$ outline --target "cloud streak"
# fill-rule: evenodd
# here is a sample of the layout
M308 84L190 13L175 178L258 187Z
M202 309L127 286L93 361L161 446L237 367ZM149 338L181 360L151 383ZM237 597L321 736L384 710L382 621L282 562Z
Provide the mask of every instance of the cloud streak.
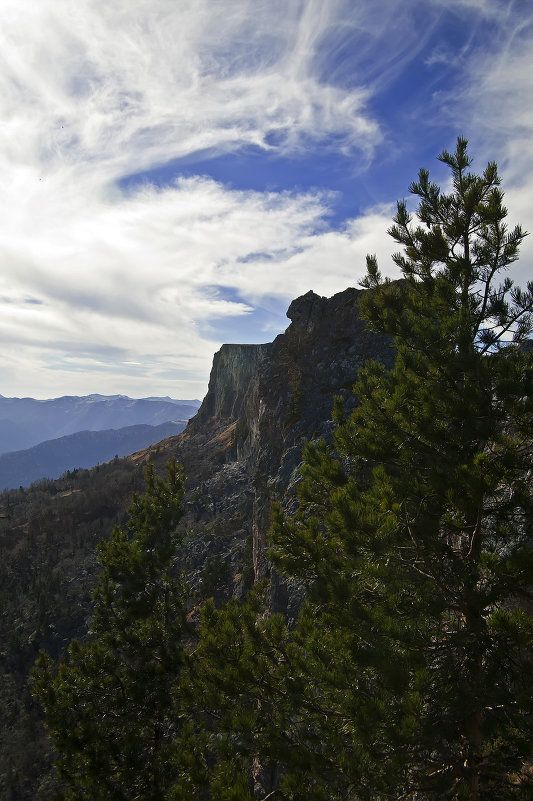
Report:
M460 72L460 92L440 91L429 104L433 124L469 121L482 154L506 141L506 164L517 208L530 216L531 208L518 171L511 168L523 139L529 165L533 157L528 98L532 85L526 65L532 54L531 18L488 0L410 0L398 15L395 0L371 4L340 0L248 0L127 0L43 0L26 3L4 0L0 36L0 163L3 184L0 196L0 333L6 346L0 360L4 384L0 392L44 397L67 392L126 392L132 394L202 395L216 340L217 321L254 317L257 307L270 308L271 322L282 326L281 308L292 297L310 289L328 295L356 282L363 272L366 251L377 252L386 272L392 247L384 236L392 210L390 201L369 203L350 219L331 223L338 196L324 188L279 191L235 189L202 175L173 178L161 186L123 180L171 163L239 152L251 146L266 155L303 159L335 153L356 176L368 176L374 165L405 148L377 100L420 56L429 71L454 61L449 41L439 42L439 28L450 15L473 29L497 18L502 28L496 51L482 52L473 33L452 67ZM506 113L489 115L496 102Z
M370 151L379 137L378 125L364 112L365 91L361 88L347 91L316 79L312 61L317 42L330 26L339 4L324 4L302 3L197 2L176 4L167 0L114 2L56 0L25 5L10 3L1 43L4 67L1 85L4 107L11 121L4 132L3 151L14 163L21 158L50 170L78 167L89 169L96 161L110 179L207 148L222 151L249 143L269 147L269 138L275 139L278 147L297 148L301 139L320 139L332 133L347 145Z

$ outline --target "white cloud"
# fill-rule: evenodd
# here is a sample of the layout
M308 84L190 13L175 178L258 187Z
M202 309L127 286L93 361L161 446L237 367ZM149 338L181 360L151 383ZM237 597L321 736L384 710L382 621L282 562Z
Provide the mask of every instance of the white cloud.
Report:
M243 272L241 264L234 262L226 263L221 271L222 279L227 285L238 286L242 294L253 303L260 303L263 295L278 296L286 300L311 289L317 293L327 296L343 290L348 286L356 286L366 271L366 253L377 253L378 259L388 274L395 278L393 264L391 268L390 253L395 248L388 243L385 233L394 210L389 206L370 210L359 218L351 221L341 231L328 231L318 235L304 235L297 239L292 252L273 253L250 258Z
M160 191L148 187L117 203L98 203L96 199L71 197L70 208L63 193L42 183L40 214L30 237L12 223L0 233L0 249L4 261L0 294L12 302L2 304L0 332L5 342L17 343L19 363L0 355L4 374L21 380L31 361L40 385L32 393L47 395L58 378L67 383L62 391L74 392L89 376L116 391L118 378L123 391L161 392L164 386L178 388L188 374L198 374L194 394L201 394L214 349L221 343L203 339L198 330L202 321L245 314L266 295L287 301L302 291L302 285L327 295L355 282L362 275L366 250L386 227L386 215L376 212L355 222L342 232L323 231L328 196L268 193L231 191L208 179L186 179ZM232 302L217 293L216 286L236 288L244 300ZM137 360L145 365L144 377L126 367ZM46 365L57 362L52 375ZM173 382L168 377L172 369L176 373ZM108 373L115 366L116 375Z
M481 43L468 52L464 69L462 86L439 100L445 107L449 119L453 120L458 131L469 138L471 153L476 157L472 168L479 173L488 161L497 161L509 211L509 226L519 223L533 232L533 198L530 187L533 170L533 78L531 68L533 61L533 10L525 3L498 4L480 1L478 5L488 14L500 12L498 27L493 39ZM529 236L522 245L520 261L512 269L512 276L520 285L531 279L533 256L533 239Z
M201 395L216 342L206 340L198 333L202 321L249 312L247 301L231 303L209 288L222 282L226 265L240 263L245 277L252 268L242 263L253 250L289 254L312 245L312 230L321 226L326 198L231 192L209 180L194 179L157 191L148 186L126 197L117 188L117 179L205 149L220 153L249 144L295 152L306 142L334 137L338 147L359 149L367 158L381 137L378 125L365 110L366 89L343 88L321 80L313 64L316 48L338 13L342 4L275 0L271 3L147 0L42 0L26 3L4 0L0 38L0 165L4 187L0 200L0 295L12 301L2 305L0 331L9 350L0 357L4 384L23 387L36 396L48 395L62 381L61 391L171 391L189 380ZM144 377L131 362L144 363ZM35 298L41 305L24 303L26 297Z
M0 34L0 168L2 176L0 246L0 333L5 344L0 359L3 395L10 385L35 396L92 391L144 394L202 395L216 341L205 338L205 322L248 313L266 298L286 300L311 288L325 296L356 283L363 273L366 251L377 252L384 272L389 272L392 246L385 234L392 211L388 206L370 209L335 232L326 222L333 198L320 192L282 194L235 191L202 177L190 178L159 190L147 185L126 194L119 189L119 179L205 151L221 154L249 145L295 155L312 147L348 152L359 165L368 165L386 136L371 99L425 47L446 8L487 18L495 13L496 3L488 0L410 1L397 14L397 0L361 4L348 0L179 0L3 0ZM531 204L519 169L512 173L516 148L532 162L529 64L533 55L525 20L511 14L502 17L502 41L495 52L462 52L464 75L462 94L446 98L447 119L469 120L485 150L491 142L506 142L505 170L511 182L513 205L531 219ZM231 300L216 287L233 289L236 300ZM434 62L449 56L435 49Z
M4 130L2 151L13 161L37 162L45 171L72 164L90 169L94 163L111 178L210 147L220 151L246 143L266 145L271 135L285 148L297 148L302 137L319 139L329 134L344 138L346 145L369 151L379 139L379 128L364 110L366 93L363 89L347 91L318 80L312 63L314 50L335 17L339 4L304 3L291 1L264 3L229 0L223 3L162 0L106 3L101 0L52 0L22 4L8 1L0 44L4 66L1 74L2 106L9 123Z

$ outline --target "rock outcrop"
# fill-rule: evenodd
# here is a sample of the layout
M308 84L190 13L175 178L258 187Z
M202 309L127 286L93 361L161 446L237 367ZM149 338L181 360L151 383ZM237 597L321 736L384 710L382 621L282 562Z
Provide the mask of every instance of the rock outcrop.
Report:
M358 314L357 300L362 290L348 289L330 298L320 297L311 291L292 302L287 313L291 323L285 332L267 345L224 345L215 356L207 394L200 409L183 434L160 445L160 456L174 455L184 464L189 486L187 513L184 524L188 531L185 560L193 584L200 583L204 572L215 559L224 566L224 575L233 582L226 587L225 594L242 592L252 573L256 580L266 575L270 570L265 556L272 501L279 501L287 508L293 503L303 445L307 440L331 436L333 426L331 415L335 395L344 395L348 407L353 403L351 391L360 366L370 357L391 365L393 354L390 338L370 332ZM273 609L284 609L286 600L282 589L274 582Z
M272 348L272 344L260 345L232 344L225 344L214 356L207 394L191 424L191 430L199 431L204 426L219 422L239 419L244 412L244 404L250 382L254 379L258 372L259 366L268 355Z

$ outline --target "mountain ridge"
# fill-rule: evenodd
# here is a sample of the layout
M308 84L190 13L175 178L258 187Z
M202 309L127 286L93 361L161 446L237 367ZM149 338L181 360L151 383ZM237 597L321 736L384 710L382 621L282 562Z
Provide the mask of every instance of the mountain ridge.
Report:
M156 426L142 424L98 431L81 431L42 442L28 449L0 454L0 490L29 486L32 482L42 479L55 479L68 470L89 468L111 460L115 457L123 457L183 431L188 421L169 421Z
M149 459L160 474L172 457L183 464L186 476L185 514L180 524L185 535L180 561L196 599L213 597L218 604L230 596L241 598L256 580L271 575L270 609L294 618L299 601L298 587L287 587L271 570L267 557L267 535L272 501L278 501L289 513L294 509L304 442L322 437L330 440L333 431L332 410L335 395L344 396L348 410L355 401L350 391L361 365L370 357L392 366L395 354L389 337L371 332L358 314L358 300L363 290L350 288L327 299L310 292L292 302L287 313L291 322L286 331L265 345L225 345L215 354L207 394L183 432L120 459L23 490L0 493L0 607L3 613L0 635L0 659L6 678L0 697L0 709L9 711L0 727L0 789L4 789L15 765L17 799L47 801L52 798L50 760L36 704L25 702L28 673L40 647L57 656L73 637L84 638L92 607L91 594L98 572L95 543L122 520L133 491L142 492L144 471ZM195 601L191 601L191 617L195 615Z
M66 395L51 399L11 398L0 396L0 454L28 449L42 442L86 430L93 431L122 428L131 425L157 425L176 419L188 419L195 414L200 405L200 401L186 401L156 397L135 399L124 395L108 396L93 394L85 396Z

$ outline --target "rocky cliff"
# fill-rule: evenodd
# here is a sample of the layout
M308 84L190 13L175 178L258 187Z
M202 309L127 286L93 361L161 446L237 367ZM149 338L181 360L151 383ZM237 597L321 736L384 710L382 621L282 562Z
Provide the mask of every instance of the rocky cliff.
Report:
M272 501L280 501L287 509L293 505L303 445L307 440L332 436L331 414L335 395L344 395L348 407L354 402L350 391L360 367L369 357L391 364L394 354L389 338L369 332L358 313L358 299L363 290L349 289L328 299L309 292L291 303L287 314L292 323L269 345L224 345L214 358L207 396L184 432L129 456L88 471L75 471L61 480L42 482L31 489L0 494L0 550L5 556L0 570L4 595L14 616L22 604L29 614L20 628L23 641L26 629L32 629L31 642L25 642L28 662L42 645L57 653L67 643L61 632L72 634L72 609L80 621L90 609L90 592L98 573L93 544L120 520L134 490L142 490L142 478L147 461L151 459L159 470L173 456L183 464L187 478L184 564L193 588L222 598L242 594L252 581L270 572L265 556ZM40 625L29 596L48 576L39 596L40 608L48 610ZM273 609L284 609L283 592L275 589L272 601Z
M224 345L215 356L207 396L184 432L129 456L89 470L71 472L56 481L43 481L28 489L0 494L0 605L2 613L0 632L0 661L5 679L0 686L0 796L46 801L52 798L50 762L40 715L28 692L27 676L40 647L58 655L72 637L83 637L91 610L91 593L98 571L94 544L122 519L133 490L142 491L145 464L151 459L159 471L172 456L183 463L187 477L186 514L181 524L187 529L182 562L193 590L218 602L232 595L241 597L254 580L270 572L265 554L272 501L279 501L287 508L294 506L302 449L306 440L332 436L331 413L335 394L346 396L348 408L353 401L350 391L361 365L370 357L390 365L394 355L388 338L368 332L358 313L359 290L349 289L328 299L309 292L291 303L288 313L290 324L286 331L267 345ZM274 574L272 582L271 609L294 616L298 594L288 592Z
M307 440L332 436L331 414L335 395L344 395L348 408L353 401L350 391L360 366L371 357L390 365L394 355L389 338L369 331L359 316L357 303L361 290L348 289L330 298L325 298L309 292L291 303L287 315L291 321L287 330L268 345L224 345L215 356L208 391L200 409L183 434L161 445L160 454L175 455L184 465L189 484L188 509L185 524L189 532L185 558L193 584L201 583L203 573L215 559L226 581L225 594L242 592L250 576L251 565L256 580L270 571L265 556L272 501L279 501L286 507L293 503L303 445ZM282 589L274 580L273 609L284 609L286 600ZM145 452L132 458L147 458Z

